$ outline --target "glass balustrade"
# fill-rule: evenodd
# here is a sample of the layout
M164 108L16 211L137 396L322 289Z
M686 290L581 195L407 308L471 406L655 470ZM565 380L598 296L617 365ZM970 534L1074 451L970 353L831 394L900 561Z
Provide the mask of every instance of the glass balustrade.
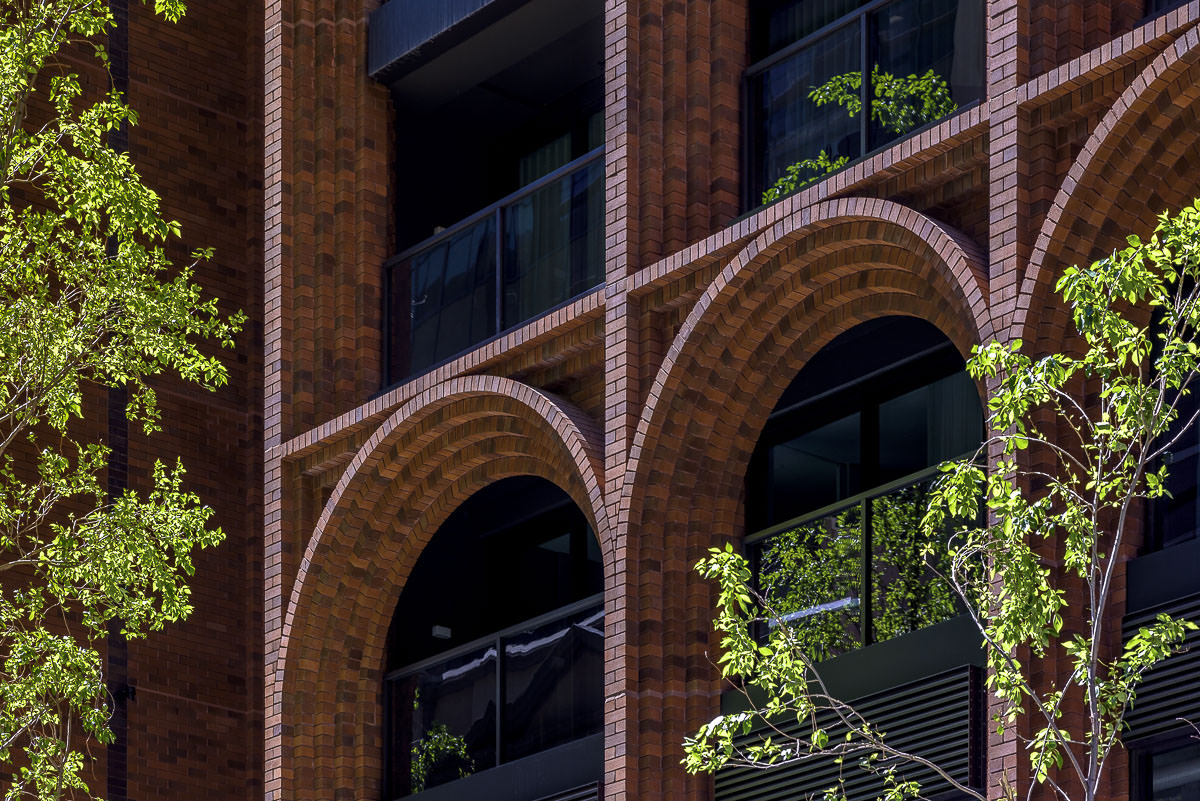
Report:
M746 72L747 123L746 198L748 207L767 202L817 180L860 157L980 99L983 94L984 13L982 0L899 0L851 3L844 0L773 3L755 24L771 33L752 32L756 62Z
M411 794L602 731L603 710L603 608L599 597L593 597L389 674L386 680L389 726L389 768L392 786L402 795Z
M486 209L389 260L385 270L387 383L391 384L425 370L583 294L603 282L604 198L603 148L599 148L541 178Z
M875 642L887 640L949 619L962 611L957 596L943 577L949 571L949 528L944 536L930 543L921 535L920 524L937 470L929 470L772 528L748 538L749 553L759 591L775 613L768 626L790 625L811 658L817 662ZM926 545L932 546L929 556L925 554Z

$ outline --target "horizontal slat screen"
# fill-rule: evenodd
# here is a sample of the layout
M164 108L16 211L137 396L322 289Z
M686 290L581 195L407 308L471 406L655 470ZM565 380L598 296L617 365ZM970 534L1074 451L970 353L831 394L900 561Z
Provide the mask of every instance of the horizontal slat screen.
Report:
M864 718L885 733L888 743L931 760L963 784L978 785L983 767L983 705L981 670L966 666L860 699L854 705ZM752 768L726 768L716 776L716 801L791 801L820 796L838 781L838 766L824 759L783 764L765 770ZM880 796L882 780L851 763L843 766L847 801L866 801ZM921 782L924 797L936 796L953 789L928 769L906 764L897 766L897 775ZM846 730L832 725L832 714L823 723L834 742L843 737ZM800 726L794 722L780 727L789 734L800 733ZM750 734L742 742L752 742L756 735Z
M599 787L598 783L591 783L586 785L538 799L538 801L598 801L599 797Z
M1200 631L1188 633L1185 643L1189 650L1171 657L1147 673L1136 691L1135 702L1125 718L1129 728L1124 740L1130 743L1140 742L1179 732L1188 725L1185 721L1200 721L1200 693L1196 690L1200 679ZM1195 595L1128 616L1123 621L1123 639L1128 639L1142 626L1153 621L1158 613L1165 612L1173 617L1200 622L1200 595Z

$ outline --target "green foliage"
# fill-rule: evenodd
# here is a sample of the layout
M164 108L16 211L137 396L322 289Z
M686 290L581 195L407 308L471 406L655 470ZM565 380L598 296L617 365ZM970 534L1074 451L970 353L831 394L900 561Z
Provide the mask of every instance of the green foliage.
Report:
M816 157L803 159L790 165L776 182L763 193L761 201L765 204L786 196L840 169L848 163L849 158L843 155L833 158L823 148Z
M1000 731L1025 719L1017 735L1026 752L1032 780L1049 784L1059 797L1095 801L1110 754L1118 746L1126 715L1144 672L1179 649L1193 623L1160 616L1121 645L1111 641L1111 596L1120 554L1128 552L1129 522L1137 507L1165 494L1166 466L1155 467L1177 431L1196 425L1196 419L1178 420L1181 399L1192 391L1200 358L1200 201L1175 215L1163 215L1149 241L1130 236L1128 247L1087 267L1066 269L1057 286L1085 346L1079 356L1058 353L1036 358L1026 355L1021 342L993 342L976 349L967 370L989 388L989 436L976 460L947 464L927 498L910 499L922 508L920 524L903 501L890 512L888 549L911 561L915 542L925 563L942 574L976 624L984 644L990 693L1001 702L995 722ZM686 742L686 768L710 772L730 763L762 765L797 759L854 760L880 777L883 794L917 795L919 788L897 786L880 765L908 761L938 770L918 755L899 752L849 705L825 692L816 663L827 654L803 626L774 625L762 642L752 635L762 620L782 619L792 600L770 589L756 593L746 560L729 548L714 551L697 568L720 587L715 627L721 634L723 674L747 690L747 698L767 698L746 712L717 717ZM799 533L779 544L792 555L773 555L771 563L797 575L771 580L790 587L822 582L828 568ZM1040 663L1048 658L1067 659L1070 674L1047 687ZM816 723L820 712L850 734L843 743ZM802 723L802 737L784 737L773 724L787 718ZM771 735L750 745L735 745L735 739L761 726ZM1082 588L1082 605L1067 613L1066 584ZM981 801L985 796L938 771L942 779ZM913 603L938 609L944 598L913 596ZM1067 708L1083 726L1067 729ZM1046 553L1056 554L1058 567L1051 569ZM899 627L923 625L920 615ZM991 453L988 470L979 465Z
M431 773L442 764L448 761L456 766L459 777L471 775L475 769L474 760L470 757L465 739L450 732L445 724L435 722L427 728L424 736L413 741L410 751L410 789L413 794L425 790ZM420 694L419 690L414 693L413 708L415 713L420 710Z
M151 378L169 372L211 389L227 382L224 366L196 343L209 338L227 346L243 321L240 314L225 319L192 281L192 267L172 264L165 251L179 235L179 224L163 218L157 194L144 185L128 155L107 146L113 130L136 123L136 116L116 91L98 91L66 69L62 49L96 54L98 78L109 62L100 42L113 23L107 4L70 0L0 0L0 555L0 655L0 757L11 776L4 798L87 796L85 756L89 739L107 743L109 706L97 646L114 622L126 637L141 637L187 615L191 608L186 579L193 571L192 551L220 542L222 532L209 526L210 511L182 487L183 467L154 464L145 492L128 491L109 499L100 480L109 455L108 445L80 436L89 388L122 387L128 391L127 417L151 434L160 424ZM184 13L180 0L155 0L155 10L171 21Z
M872 68L870 87L872 95L870 102L871 121L893 134L900 135L948 115L958 109L945 80L931 69L922 75L897 76L879 69L877 64ZM842 168L850 160L845 156L833 157L823 149L816 157L803 159L789 166L780 178L763 193L762 203L768 203L792 193ZM833 76L821 85L811 88L808 97L819 107L832 104L845 108L851 117L859 116L862 106L862 74L859 70Z

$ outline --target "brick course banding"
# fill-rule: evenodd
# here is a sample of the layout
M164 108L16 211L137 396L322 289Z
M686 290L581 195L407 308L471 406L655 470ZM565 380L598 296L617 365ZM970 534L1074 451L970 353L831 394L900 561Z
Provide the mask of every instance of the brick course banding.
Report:
M747 63L745 2L610 0L605 4L605 284L594 292L380 393L378 279L390 246L392 197L422 189L404 184L403 166L390 164L389 129L404 122L362 67L367 4L270 0L266 6L265 207L264 637L266 798L380 798L382 774L379 722L384 636L408 570L441 521L470 493L508 474L542 475L567 490L602 533L606 593L604 798L711 798L711 779L686 776L679 767L682 736L713 716L719 691L711 630L713 590L691 568L707 547L742 536L745 467L769 411L800 368L826 343L856 324L885 315L917 316L938 326L964 354L989 337L1026 338L1044 349L1066 341L1066 315L1049 292L1063 265L1106 254L1127 231L1145 231L1164 206L1179 205L1200 191L1198 2L1144 22L1129 2L1114 2L1095 15L1085 1L987 0L987 98L783 200L738 219L740 75ZM988 742L989 792L997 796L999 776L1021 783L1020 750L1012 732ZM1109 798L1125 798L1124 764L1116 764Z

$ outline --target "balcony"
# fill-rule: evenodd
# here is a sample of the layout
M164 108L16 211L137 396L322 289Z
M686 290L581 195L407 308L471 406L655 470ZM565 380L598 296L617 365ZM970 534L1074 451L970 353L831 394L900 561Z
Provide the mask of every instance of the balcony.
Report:
M599 147L534 181L497 202L397 255L385 265L387 379L389 385L443 362L501 333L584 294L603 282L604 186L603 147Z
M878 0L856 4L845 0L767 2L758 3L751 20L753 65L745 71L745 201L748 208L778 198L983 98L984 17L982 0Z
M937 469L927 469L747 537L747 547L758 588L777 615L767 626L789 625L814 662L829 693L850 702L874 724L887 731L892 744L934 761L964 785L982 787L986 713L983 660L978 631L943 578L949 557L948 536L935 543L932 565L922 555L921 521ZM866 801L879 795L878 779L869 773L820 762L787 762L769 769L728 768L716 775L716 801L774 801L817 796L842 778L847 800ZM777 721L775 732L761 726L736 738L735 747L751 746L767 735L803 737L807 724L792 719ZM902 779L919 781L930 798L952 793L950 786L928 769L908 764L898 766ZM830 709L815 713L833 741L848 732ZM722 711L727 714L745 709L746 697L736 689L723 694Z
M791 625L816 661L822 661L875 643L893 639L954 618L963 611L957 595L942 577L948 570L948 538L934 543L933 564L924 559L920 525L938 469L932 468L750 536L746 541L759 590L779 617L771 625Z
M600 596L594 596L390 673L385 682L389 724L387 761L391 798L419 794L421 799L532 798L595 781L599 774L603 673L603 611Z

